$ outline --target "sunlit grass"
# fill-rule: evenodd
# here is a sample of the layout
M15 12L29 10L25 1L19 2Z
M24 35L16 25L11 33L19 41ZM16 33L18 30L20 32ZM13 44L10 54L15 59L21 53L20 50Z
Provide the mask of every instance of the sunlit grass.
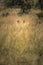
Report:
M42 59L43 61L42 56L43 58L42 54L43 56L43 50L42 52L43 48L43 24L41 23L42 24L38 24L39 21L36 15L32 16L34 15L25 15L25 14L21 16L21 17L17 15L13 16L10 15L6 17L7 16L1 17L0 18L0 64L4 63L2 64L5 65L10 65L8 64L13 65L15 65L13 64L18 65L17 61L18 62L21 62L21 63L18 64L22 65L22 64L25 65L25 63L23 64L22 62L24 62L28 63L26 65L30 65L28 64L33 65L38 65L40 62L40 65L43 65ZM40 61L38 61L39 58ZM41 53L41 57L40 55Z

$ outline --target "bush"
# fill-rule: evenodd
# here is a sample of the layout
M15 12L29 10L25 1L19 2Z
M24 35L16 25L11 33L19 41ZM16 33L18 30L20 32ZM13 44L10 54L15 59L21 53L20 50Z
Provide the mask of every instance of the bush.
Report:
M13 0L4 0L5 5L8 7L14 6L23 7L23 6L29 8L31 8L28 6L32 6L34 2L34 0L15 0L17 1Z
M41 17L42 19L43 15L43 12L41 12L36 15L40 18Z

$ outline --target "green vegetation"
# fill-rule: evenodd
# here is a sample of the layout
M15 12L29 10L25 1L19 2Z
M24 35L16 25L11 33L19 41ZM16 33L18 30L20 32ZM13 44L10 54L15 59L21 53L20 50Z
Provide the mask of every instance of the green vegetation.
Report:
M41 12L36 15L40 18L43 18L43 12Z

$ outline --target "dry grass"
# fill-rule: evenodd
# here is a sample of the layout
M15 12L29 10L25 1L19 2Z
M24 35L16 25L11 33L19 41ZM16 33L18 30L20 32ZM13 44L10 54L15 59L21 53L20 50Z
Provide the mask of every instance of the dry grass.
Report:
M39 24L40 21L39 21L37 16L32 14L31 16L31 14L27 15L27 13L25 16L25 14L21 16L18 16L17 14L15 15L11 16L13 15L9 15L6 17L7 16L1 17L0 18L0 65L43 65L43 22Z

